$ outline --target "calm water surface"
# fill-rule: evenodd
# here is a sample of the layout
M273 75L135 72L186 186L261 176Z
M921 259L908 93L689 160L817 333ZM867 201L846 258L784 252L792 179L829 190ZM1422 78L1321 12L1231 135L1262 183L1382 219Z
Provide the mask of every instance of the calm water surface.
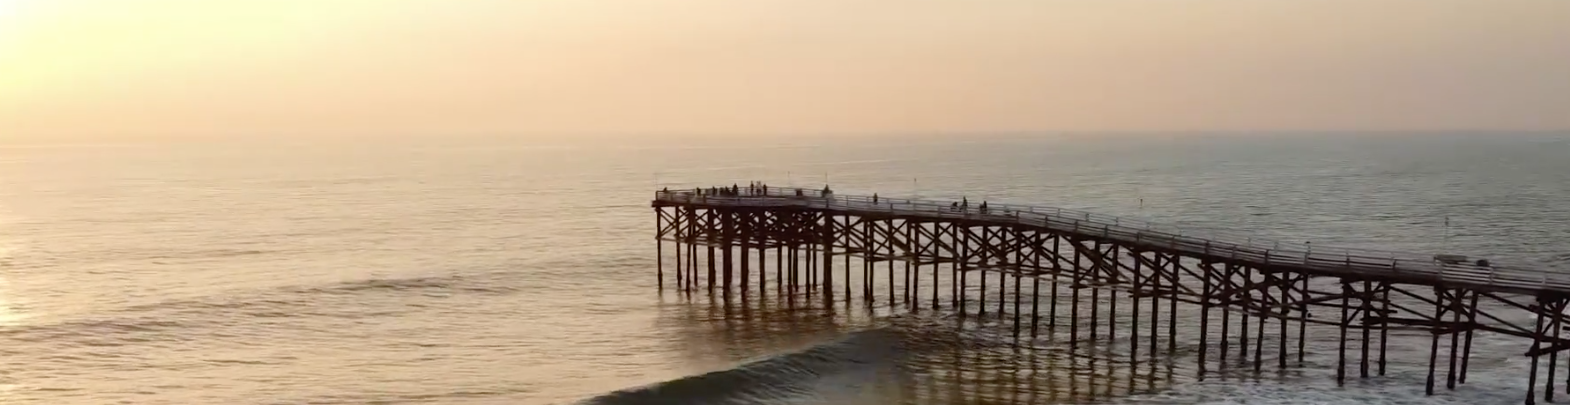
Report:
M18 404L368 403L516 404L605 403L942 404L983 403L1518 403L1525 390L1525 342L1481 336L1468 385L1433 398L1421 398L1427 339L1416 334L1396 336L1388 377L1333 386L1334 335L1313 330L1306 365L1285 371L1230 368L1202 382L1193 380L1194 331L1180 331L1180 351L1151 362L1127 363L1125 334L1072 353L1053 332L1017 345L997 321L959 320L949 312L896 315L885 304L825 307L771 293L733 302L656 290L651 190L756 180L821 188L826 179L838 192L1060 206L1175 223L1189 229L1243 229L1288 240L1429 252L1451 250L1570 271L1570 136L1488 134L1165 136L757 141L749 144L623 142L613 146L533 146L517 141L209 143L0 147L0 398Z

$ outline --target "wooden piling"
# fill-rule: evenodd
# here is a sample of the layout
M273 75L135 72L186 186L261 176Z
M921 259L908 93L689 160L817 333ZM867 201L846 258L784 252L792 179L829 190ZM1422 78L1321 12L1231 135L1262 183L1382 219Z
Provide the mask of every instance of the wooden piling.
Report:
M1532 352L1529 369L1528 390L1525 403L1531 405L1536 403L1537 378L1539 366L1539 360L1540 356L1535 353L1542 348L1545 313L1546 301L1540 298L1534 308L1536 315L1536 326L1533 335ZM1431 366L1430 370L1429 387L1429 393L1432 394L1432 376L1433 372ZM1437 342L1437 335L1434 340Z
M1454 390L1457 382L1458 356L1461 334L1459 329L1451 329L1446 332L1450 337L1448 364L1446 376L1446 389ZM1451 328L1459 328L1462 312L1462 308L1465 291L1457 291L1463 294L1446 304L1452 307L1449 311L1451 318ZM1551 389L1553 378L1553 369L1551 365L1548 383ZM1552 389L1545 393L1550 396L1551 401ZM1369 329L1365 328L1365 337ZM1437 322L1443 320L1436 317Z
M664 280L665 280L663 263L664 259L663 249L664 243L663 239L656 237L657 287L659 291L664 291ZM655 223L656 235L663 233L663 222L664 213L663 208L655 211L656 222Z
M1434 333L1431 338L1431 346L1425 388L1425 395L1433 395L1435 386L1435 370L1438 359L1438 350L1440 334ZM1434 315L1432 319L1442 319L1445 309L1445 303L1448 298L1449 291L1436 287L1435 292L1436 301ZM1536 357L1533 357L1533 362L1532 381L1531 385L1535 387L1536 367ZM1536 343L1541 339L1534 339L1534 349ZM1539 325L1541 324L1541 317L1538 317Z
M933 223L933 236L928 241L922 251L928 251L932 254L928 257L929 261L933 262L933 311L938 311L943 307L937 304L937 269L940 257L937 251L937 245L942 237L942 231L939 231L939 224Z
M989 291L987 287L987 278L983 271L976 274L979 280L978 309L978 318L985 318L987 307L987 294ZM981 244L977 246L980 250L980 264L983 269L991 265L989 250L984 244L991 240L991 227L983 227L982 230Z
M1031 328L1031 335L1033 338L1038 336L1039 330L1039 309L1041 277L1032 277L1032 304L1031 315L1032 319ZM1034 234L1035 238L1032 248L1032 268L1041 269L1040 260L1042 255L1040 251L1045 242L1041 239L1041 233L1038 232Z
M1158 352L1160 313L1160 299L1162 291L1162 271L1159 253L1155 253L1153 256L1151 271L1146 280L1151 292L1149 322L1150 320L1149 338L1148 347L1150 356L1155 357Z
M1219 350L1219 367L1225 368L1227 364L1227 359L1230 352L1229 348L1229 344L1231 340L1230 328L1231 324L1231 311L1227 309L1223 308L1221 315L1221 328ZM1228 303L1235 299L1235 292L1232 287L1230 281L1234 277L1235 269L1235 264L1228 263L1224 265L1223 277L1220 282L1227 283L1219 287L1222 291L1218 296L1224 303Z
M1250 268L1239 266L1238 272L1242 278L1244 289L1240 292L1241 296L1243 310L1239 312L1240 323L1239 328L1239 355L1240 361L1247 361L1249 353L1249 325L1252 308L1254 308L1254 302L1252 298L1252 292L1254 288L1254 283Z
M761 300L766 297L767 288L767 256L766 258L767 249L763 240L756 240L758 280L757 289ZM752 237L757 237L755 232Z
M675 239L674 245L675 249L675 266L676 290L679 292L684 289L684 274L683 260L683 242L685 235L679 215L682 212L679 208L672 211L677 217L677 223L673 224Z
M1360 347L1359 377L1363 379L1369 378L1370 374L1370 356L1371 337L1372 329L1368 327L1367 322L1362 322L1360 329L1361 334ZM1359 312L1361 316L1365 321L1369 319L1373 316L1373 296L1374 292L1372 280L1364 279L1362 285L1362 289L1359 294L1360 303Z
M1130 253L1134 256L1133 269L1130 275L1132 283L1130 325L1130 337L1129 351L1131 364L1137 364L1139 347L1141 342L1139 333L1140 329L1141 300L1146 294L1146 278L1141 273L1143 260L1141 260L1142 253L1131 250Z
M1381 309L1380 336L1380 353L1378 359L1378 376L1386 376L1387 360L1386 356L1389 337L1389 330L1390 300L1389 296L1390 288L1388 281L1381 281L1380 292ZM1462 375L1464 380L1464 365Z
M1465 384L1471 351L1473 336L1477 320L1476 320L1478 297L1477 293L1473 292L1470 297L1466 316L1467 318L1467 326L1464 339L1462 356L1458 379L1458 384ZM1381 358L1381 368L1380 376L1384 375L1383 352ZM1567 381L1567 390L1570 390L1570 381ZM1382 330L1382 334L1387 333L1386 331ZM1382 337L1382 345L1385 343ZM1388 306L1388 298L1386 298L1387 304Z
M1061 235L1052 235L1053 245L1051 254L1054 272L1053 270L1054 277L1050 281L1051 290L1049 304L1049 330L1056 332L1057 318L1057 311L1059 296L1059 283L1057 275L1058 271L1061 267L1058 258L1062 257L1060 248L1062 239Z
M1024 271L1021 267L1016 267L1014 274L1013 325L1013 337L1018 338L1021 332L1021 318L1020 320L1022 296L1021 291L1020 273ZM1013 251L1014 257L1011 262L1018 266L1023 266L1023 250L1017 249ZM1023 240L1024 236L1017 230L1014 234L1016 240ZM934 305L936 305L936 291L934 288ZM936 273L934 273L934 280L936 280Z
M734 259L733 254L734 240L736 231L735 216L733 212L725 212L721 214L722 228L721 246L722 269L723 273L722 278L722 294L726 302L730 301L733 287L733 269Z
M1301 275L1299 278L1300 287L1302 295L1297 298L1299 320L1298 325L1297 348L1297 365L1301 367L1305 364L1305 348L1307 340L1307 331L1309 312L1308 301L1310 300L1309 279L1308 275ZM1381 375L1383 375L1383 346L1381 346Z
M1110 346L1116 341L1117 319L1117 311L1118 295L1116 289L1108 289L1109 297L1109 306L1107 319L1108 329L1108 345ZM1109 250L1111 256L1110 260L1104 260L1105 266L1112 266L1115 271L1118 261L1118 253L1120 249L1116 246L1112 245ZM1097 241L1097 247L1099 253L1101 242Z
M1203 273L1201 290L1203 297L1201 297L1201 307L1200 330L1199 334L1200 340L1198 351L1198 380L1203 381L1208 370L1206 361L1209 342L1208 338L1210 313L1212 306L1212 298L1215 294L1212 283L1213 264L1207 261L1201 262L1199 266Z
M823 263L821 280L823 285L823 298L827 307L832 307L832 303L835 301L833 280L833 261L834 249L833 242L835 232L833 228L833 216L825 214L822 218L821 226L822 232L821 240L822 248L822 257Z
M1075 271L1073 277L1073 282L1071 286L1070 311L1070 351L1077 349L1079 341L1078 329L1079 319L1080 290L1085 284L1083 280L1084 272L1079 271ZM1075 242L1074 257L1073 265L1077 268L1081 267L1082 259L1082 253Z
M1178 293L1181 286L1181 272L1178 268L1178 257L1175 255L1168 255L1165 262L1170 269L1170 296L1168 302L1168 321L1167 325L1168 343L1168 355L1177 353L1177 315Z
M1287 275L1279 273L1275 273L1278 290L1277 302L1280 304L1274 309L1278 324L1277 361L1278 369L1284 369L1287 367L1288 355L1288 326L1290 314L1290 310L1289 301L1291 300L1290 287L1291 284Z
M1342 294L1341 299L1341 315L1338 325L1340 332L1336 376L1337 386L1343 386L1345 381L1346 355L1347 336L1350 319L1350 298L1352 291L1349 280L1343 279L1340 281Z

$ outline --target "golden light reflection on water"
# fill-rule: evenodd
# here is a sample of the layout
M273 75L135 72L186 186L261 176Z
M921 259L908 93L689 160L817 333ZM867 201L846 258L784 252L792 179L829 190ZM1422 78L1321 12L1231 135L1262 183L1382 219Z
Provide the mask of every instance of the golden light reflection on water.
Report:
M7 280L0 274L0 327L5 327L19 325L24 316L16 307L11 298L13 294L10 289ZM9 259L13 250L11 247L0 244L0 269L8 267ZM3 390L3 386L0 386L0 390Z
M21 325L25 316L11 301L12 293L5 278L0 274L0 331ZM22 387L18 384L0 381L0 403L8 403L15 398L15 393ZM0 244L0 270L8 267L8 261L12 248Z
M11 268L13 258L18 249L17 245L12 241L0 240L0 327L6 327L18 325L24 316L14 302L14 294L5 273ZM8 228L15 220L6 207L0 206L0 230ZM5 0L0 0L0 8L3 8ZM4 386L0 384L0 392L4 391Z

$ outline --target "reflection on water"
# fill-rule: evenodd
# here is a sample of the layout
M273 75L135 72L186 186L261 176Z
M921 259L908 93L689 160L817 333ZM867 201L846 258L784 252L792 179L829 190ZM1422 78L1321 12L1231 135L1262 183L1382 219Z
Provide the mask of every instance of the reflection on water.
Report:
M19 324L24 317L22 313L6 298L8 294L5 290L3 281L0 281L0 327L11 326Z
M891 404L987 404L1086 403L1165 390L1193 373L1163 359L1134 363L1116 350L1084 341L1072 352L1066 339L1046 332L1038 339L1012 337L1010 322L978 322L977 316L961 317L951 312L891 313L885 304L869 306L859 300L827 306L821 301L775 295L726 301L699 293L667 313L669 325L680 329L691 356L702 357L723 354L767 353L770 348L797 348L789 354L754 361L736 370L717 371L710 376L746 370L752 383L772 386L812 386L811 390L754 389L733 385L708 387L721 397L788 402L805 397L816 403ZM885 356L867 355L894 348L899 355ZM839 335L849 330L861 330L838 340L824 337ZM886 339L867 339L870 332ZM806 343L829 341L813 347Z
M969 285L967 311L955 311L944 293L937 298L945 309L912 311L906 301L890 305L887 295L879 294L871 306L858 297L825 305L821 297L809 299L803 294L781 295L772 287L727 299L719 295L666 293L658 327L675 334L673 362L703 359L705 374L596 399L602 404L659 403L917 404L1140 403L1207 403L1259 398L1271 403L1364 403L1367 395L1379 395L1381 403L1490 403L1495 398L1511 398L1521 385L1522 364L1489 360L1518 358L1520 346L1507 340L1479 342L1474 351L1473 377L1463 389L1431 397L1421 395L1429 335L1421 332L1392 331L1388 376L1349 381L1346 387L1335 386L1337 334L1333 327L1312 327L1304 332L1306 350L1301 358L1295 352L1298 329L1286 328L1289 340L1281 340L1280 321L1211 313L1208 341L1200 339L1198 307L1145 299L1146 306L1135 306L1128 295L1092 291L1075 294L1067 283L1042 283L1040 294L1010 292L1017 280L990 275L990 288ZM1030 311L1041 300L1040 336L1031 336ZM1202 342L1208 342L1207 372L1200 379L1198 356ZM940 292L951 291L953 278L940 270L937 285ZM1016 336L1014 310L1024 320ZM1355 333L1347 338L1354 347L1362 342ZM982 296L988 304L984 315L978 310ZM1078 340L1071 339L1077 321Z
M17 325L25 318L22 312L12 300L13 294L10 289L7 280L0 274L0 327L5 327ZM8 259L9 255L6 247L0 244L0 269L7 268Z

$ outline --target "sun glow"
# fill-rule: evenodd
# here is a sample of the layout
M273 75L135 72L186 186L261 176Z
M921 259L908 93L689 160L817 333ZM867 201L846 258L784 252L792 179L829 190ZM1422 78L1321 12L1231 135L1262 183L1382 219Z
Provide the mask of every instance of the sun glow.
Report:
M7 27L13 24L14 17L22 13L24 8L29 2L26 0L0 0L0 33L4 33Z
M685 0L588 2L569 0L0 0L0 142L179 136L217 137L292 134L493 133L526 134L743 134L1069 131L1432 130L1470 129L1550 130L1570 127L1569 55L1562 43L1570 34L1570 2L1551 0L1484 2L1448 0L1281 2L1246 0L1155 2L1128 0L997 1L982 7L962 3L898 1L838 2ZM1337 21L1337 30L1325 30L1322 21Z
M20 27L22 20L20 17L24 10L26 4L26 0L0 0L0 51L4 51L3 46L13 41L15 36L21 32Z

